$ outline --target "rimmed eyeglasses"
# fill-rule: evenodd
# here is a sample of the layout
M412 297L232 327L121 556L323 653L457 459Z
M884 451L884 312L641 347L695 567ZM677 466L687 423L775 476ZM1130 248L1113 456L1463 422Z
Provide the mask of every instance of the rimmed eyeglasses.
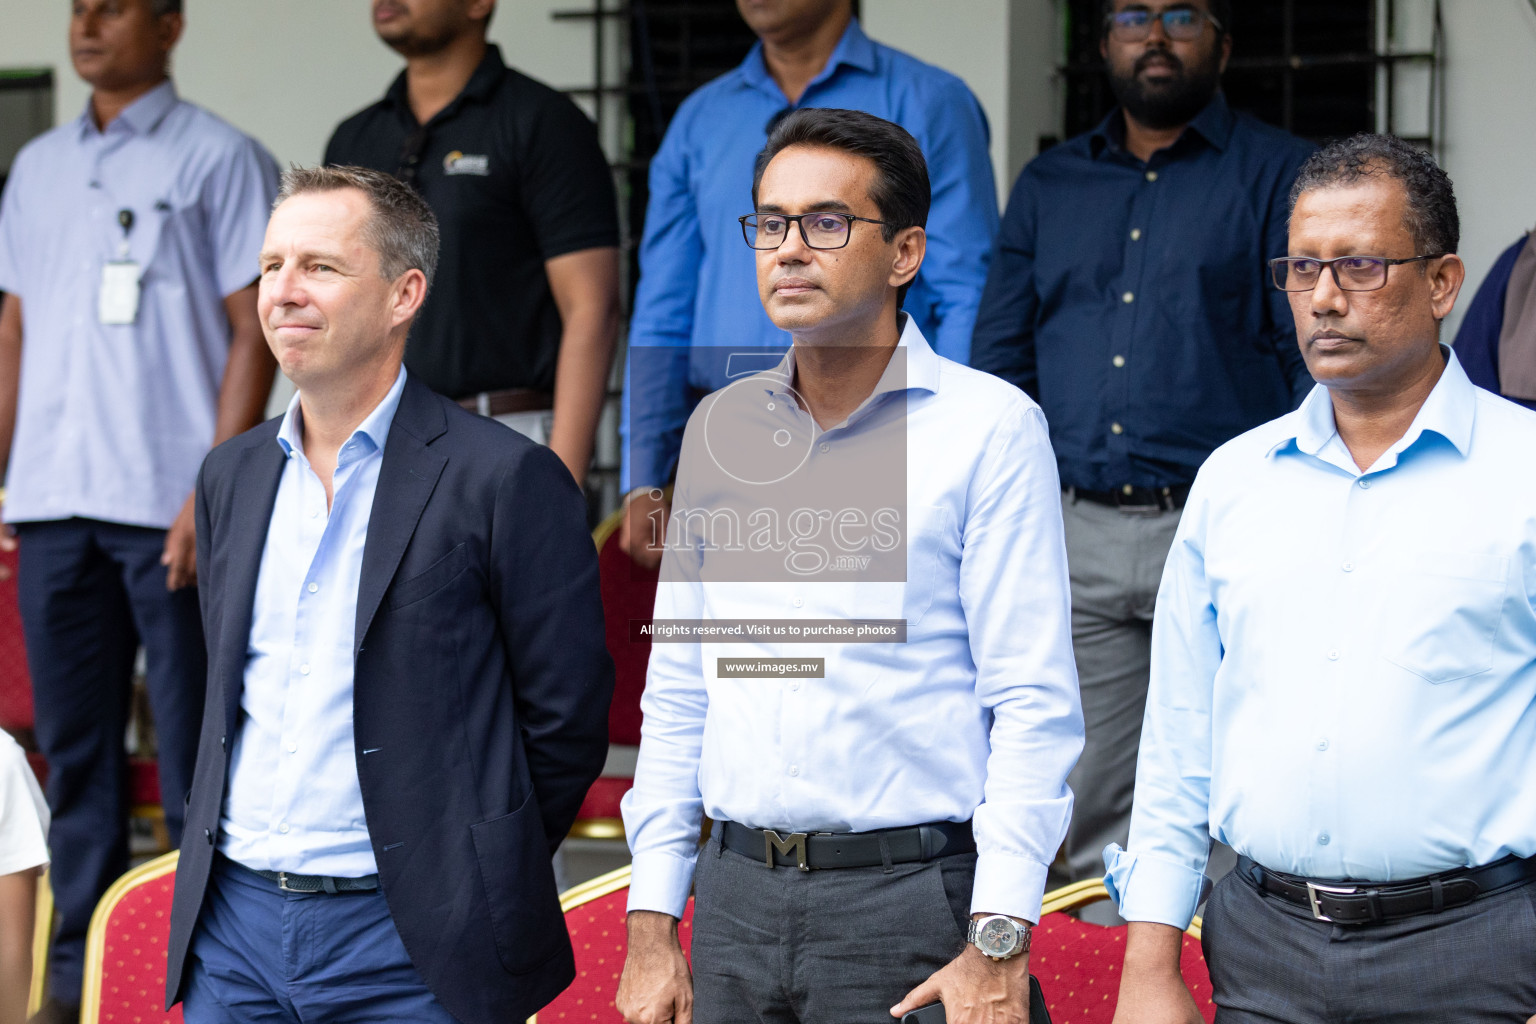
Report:
M1312 291L1316 286L1324 269L1331 271L1337 286L1343 291L1373 291L1384 287L1387 282L1389 267L1434 259L1447 255L1447 253L1432 253L1409 258L1391 258L1368 256L1344 256L1329 260L1295 257L1280 257L1269 261L1275 286L1282 291L1293 292Z
M755 250L771 250L779 248L787 238L792 223L798 223L804 241L811 249L828 250L843 248L849 243L852 223L857 222L885 225L887 222L835 212L815 212L798 215L760 214L739 217L746 243Z

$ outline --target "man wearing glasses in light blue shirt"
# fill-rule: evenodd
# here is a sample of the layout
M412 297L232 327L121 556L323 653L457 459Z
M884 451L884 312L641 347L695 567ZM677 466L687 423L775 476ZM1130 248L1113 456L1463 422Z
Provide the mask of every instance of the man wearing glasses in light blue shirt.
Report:
M853 0L737 0L738 11L761 40L739 66L691 94L678 110L649 169L650 194L640 258L641 271L630 328L623 428L623 488L631 497L620 543L642 564L656 565L660 558L660 535L647 525L664 508L661 492L675 470L685 422L700 398L740 376L737 367L765 348L766 361L746 371L772 366L791 342L757 305L752 265L740 256L736 221L742 196L752 180L753 160L776 122L792 111L809 107L858 109L899 124L919 141L934 180L928 255L902 306L944 357L968 364L973 325L998 224L997 199L988 149L988 126L977 99L958 77L868 38L853 15Z
M1361 136L1326 147L1303 166L1294 190L1288 256L1272 260L1274 284L1289 295L1301 351L1318 385L1298 409L1219 448L1198 474L1163 577L1154 628L1152 673L1128 851L1107 848L1108 882L1130 927L1116 1024L1195 1024L1200 1018L1178 975L1179 939L1208 887L1203 873L1213 837L1240 853L1238 868L1215 885L1204 919L1205 949L1221 1024L1360 1022L1527 1021L1536 1008L1536 607L1536 415L1474 386L1438 333L1464 282L1452 185L1430 156L1393 137Z
M622 811L634 859L628 906L628 953L616 1005L630 1024L845 1024L892 1019L941 1001L950 1024L1027 1024L1029 922L1038 920L1048 865L1064 836L1073 798L1064 781L1082 746L1082 724L1069 639L1070 610L1056 470L1040 408L1010 384L939 356L899 302L923 262L930 186L920 147L902 128L858 110L800 110L781 122L760 159L751 215L734 219L754 250L762 306L795 342L777 365L708 396L688 423L653 623L701 631L699 640L655 644L649 665L639 763ZM692 885L696 893L691 970L676 937ZM701 818L715 821L709 845L699 851Z

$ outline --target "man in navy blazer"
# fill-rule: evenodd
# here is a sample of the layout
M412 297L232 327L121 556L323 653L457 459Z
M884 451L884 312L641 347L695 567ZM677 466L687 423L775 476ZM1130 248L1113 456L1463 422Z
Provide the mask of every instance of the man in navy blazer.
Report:
M285 175L261 256L259 307L268 343L299 391L285 415L219 446L205 461L196 494L200 595L209 651L207 703L176 884L167 967L167 1003L183 1000L186 1021L522 1021L570 983L575 971L549 860L604 761L613 669L604 645L596 559L580 493L554 453L433 393L400 366L407 333L436 268L437 230L431 211L415 193L388 175L353 168L295 169Z

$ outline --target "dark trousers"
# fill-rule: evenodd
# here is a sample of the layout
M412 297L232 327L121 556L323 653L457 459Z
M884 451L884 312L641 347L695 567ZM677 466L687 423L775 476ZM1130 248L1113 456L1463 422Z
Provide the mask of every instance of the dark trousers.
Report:
M166 591L166 569L160 563L166 531L77 519L20 524L18 593L34 693L37 742L48 763L47 797L53 820L50 834L51 876L60 923L50 958L50 993L68 1002L79 1001L85 938L93 908L107 887L127 868L128 775L124 743L130 704L132 671L138 644L145 647L148 691L159 744L160 785L171 843L179 846L186 794L192 779L206 686L206 658L196 590Z
M194 935L183 1003L186 1024L362 1024L383 1021L417 1024L454 1024L414 967L395 928L382 892L294 894L280 892L275 884L222 857L218 856Z
M1528 884L1480 899L1463 907L1377 925L1342 926L1316 920L1310 912L1263 893L1238 871L1218 881L1204 916L1202 941L1214 989L1218 1024L1524 1024L1536 1011L1536 885Z
M692 949L696 1024L892 1024L888 1008L962 952L976 861L975 853L953 855L922 863L802 872L792 867L773 868L721 847L718 828L697 861Z

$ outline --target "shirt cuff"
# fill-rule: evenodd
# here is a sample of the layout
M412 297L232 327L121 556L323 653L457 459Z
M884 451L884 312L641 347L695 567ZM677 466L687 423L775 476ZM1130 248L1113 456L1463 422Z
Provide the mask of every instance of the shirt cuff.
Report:
M1047 865L1026 857L996 852L978 854L971 905L971 913L1001 914L1038 923L1048 869Z
M667 914L679 919L683 916L692 885L696 857L682 858L669 853L652 851L637 853L633 859L627 911L654 911Z
M1209 883L1204 874L1186 866L1127 852L1116 843L1105 847L1103 855L1106 868L1105 884L1125 920L1165 924L1183 930L1188 928L1197 908L1209 890Z

